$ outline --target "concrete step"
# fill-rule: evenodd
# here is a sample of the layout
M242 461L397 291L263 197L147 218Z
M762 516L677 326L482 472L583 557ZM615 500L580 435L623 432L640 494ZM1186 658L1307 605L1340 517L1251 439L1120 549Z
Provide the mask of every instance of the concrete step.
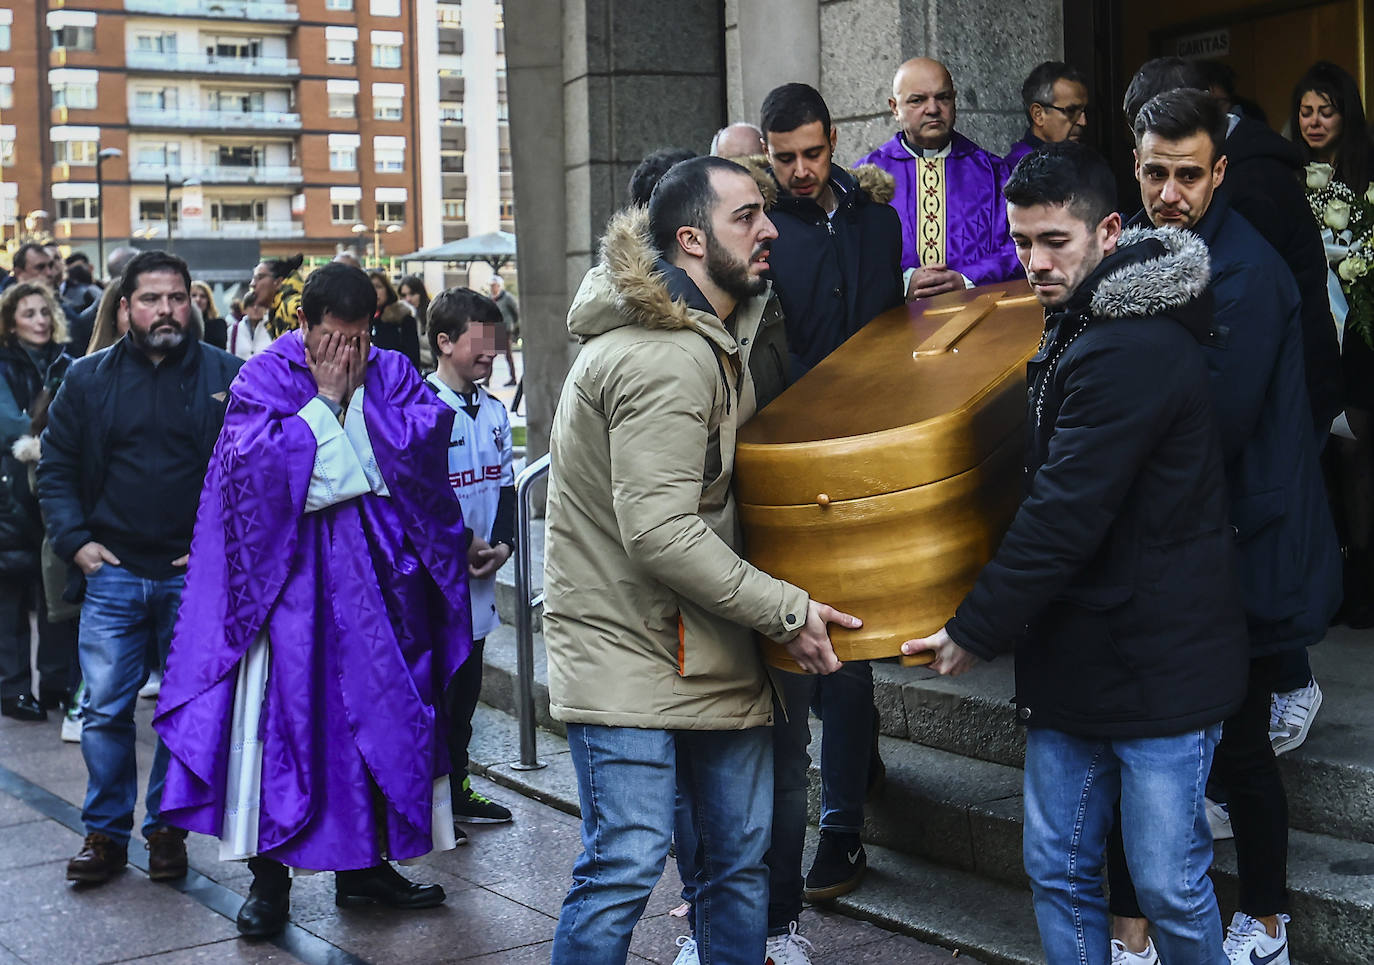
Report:
M519 598L515 588L516 568L513 558L497 572L495 591L498 614L503 624L514 627ZM544 520L538 519L532 522L530 542L532 583L535 596L542 592L543 582ZM542 604L533 609L533 627L537 633L542 627Z
M1314 674L1325 696L1305 745L1279 758L1290 801L1290 821L1293 828L1374 844L1374 723L1374 704L1367 696L1374 692L1374 632L1336 628L1310 652ZM1015 688L1010 657L1003 657L957 678L942 678L923 668L905 668L886 662L875 664L875 692L884 734L980 760L1020 767L1024 759L1024 729L1017 725L1011 700Z
M484 664L481 701L510 714L514 714L516 706L515 696L517 683L517 648L516 633L511 626L504 624L486 638L484 650ZM562 723L553 719L550 714L547 678L547 661L542 634L536 633L534 637L534 675L533 694L538 726L561 736L566 733Z

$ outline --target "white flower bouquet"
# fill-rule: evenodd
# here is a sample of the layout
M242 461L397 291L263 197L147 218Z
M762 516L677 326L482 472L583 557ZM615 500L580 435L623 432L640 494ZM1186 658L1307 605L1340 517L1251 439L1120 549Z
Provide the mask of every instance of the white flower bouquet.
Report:
M1334 177L1334 168L1330 164L1316 162L1306 165L1305 175L1307 200L1317 223L1325 229L1327 255L1338 276L1349 305L1346 328L1355 331L1367 344L1374 346L1374 203L1374 184L1362 195L1358 195L1347 185Z

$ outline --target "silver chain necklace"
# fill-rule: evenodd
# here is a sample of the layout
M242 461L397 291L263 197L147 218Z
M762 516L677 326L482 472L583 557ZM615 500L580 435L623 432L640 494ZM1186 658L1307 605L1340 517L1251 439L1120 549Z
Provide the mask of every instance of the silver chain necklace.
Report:
M1035 427L1038 431L1041 425L1043 404L1046 388L1053 377L1059 360L1068 347L1083 333L1090 321L1089 317L1084 316L1077 330L1067 339L1060 344L1044 370L1036 395L1035 410Z

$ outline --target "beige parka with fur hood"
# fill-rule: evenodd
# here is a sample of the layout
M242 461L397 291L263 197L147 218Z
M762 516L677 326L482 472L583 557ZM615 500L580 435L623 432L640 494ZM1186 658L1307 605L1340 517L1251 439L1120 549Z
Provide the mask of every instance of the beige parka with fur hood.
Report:
M731 477L748 357L766 294L741 304L732 317L740 328L732 333L681 271L660 261L648 238L646 211L632 208L613 218L603 239L601 262L586 275L569 312L568 329L584 343L564 385L551 433L552 466L548 493L544 628L552 715L566 722L662 729L727 730L766 725L772 721L772 698L754 632L785 641L797 635L807 616L808 594L742 561Z

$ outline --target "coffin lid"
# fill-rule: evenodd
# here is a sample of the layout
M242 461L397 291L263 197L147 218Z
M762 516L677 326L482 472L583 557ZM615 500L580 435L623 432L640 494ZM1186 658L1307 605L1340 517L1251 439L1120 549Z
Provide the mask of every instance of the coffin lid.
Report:
M1044 321L1043 311L1024 280L980 287L896 308L875 318L741 428L737 444L734 480L740 503L779 506L864 498L931 483L971 470L1025 423L1025 364L1037 348Z

